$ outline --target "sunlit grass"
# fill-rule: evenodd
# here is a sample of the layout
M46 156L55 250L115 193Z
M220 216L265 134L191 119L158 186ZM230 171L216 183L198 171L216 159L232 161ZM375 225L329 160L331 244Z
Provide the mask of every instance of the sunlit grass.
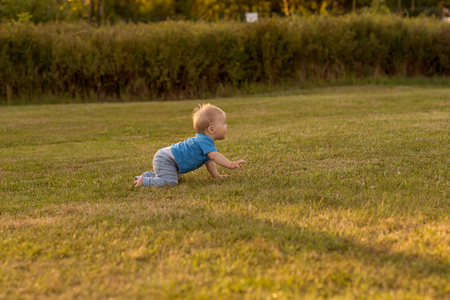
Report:
M83 104L0 107L0 235L0 298L86 298L95 299L116 298L265 299L320 298L445 299L450 292L448 282L450 266L449 209L449 165L450 89L445 87L363 86L355 87L309 89L295 93L210 100L227 112L229 128L227 139L216 143L219 150L231 159L244 158L249 162L243 170L222 170L231 178L214 182L203 168L185 175L178 186L156 189L133 189L132 177L150 169L152 157L157 149L193 136L190 114L198 101L109 104Z

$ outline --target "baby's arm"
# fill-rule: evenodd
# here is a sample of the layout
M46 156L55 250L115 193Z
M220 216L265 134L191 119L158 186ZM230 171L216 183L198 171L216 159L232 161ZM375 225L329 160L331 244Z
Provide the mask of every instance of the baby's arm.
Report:
M218 172L216 164L214 161L211 160L206 163L206 167L211 176L211 177L215 179L220 178L220 179L228 177L228 175L220 175Z
M226 168L234 170L234 169L242 167L241 166L241 164L246 163L246 161L241 159L242 160L235 161L233 162L229 160L222 154L216 151L208 153L207 152L208 157L214 162L219 165Z

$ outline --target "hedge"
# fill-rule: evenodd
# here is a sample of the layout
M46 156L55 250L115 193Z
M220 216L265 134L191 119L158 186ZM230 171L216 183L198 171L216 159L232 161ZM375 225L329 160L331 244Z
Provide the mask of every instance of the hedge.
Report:
M0 102L11 103L20 98L49 96L85 99L141 99L192 98L206 93L213 95L226 86L237 89L256 83L276 85L309 81L338 79L349 76L357 77L396 76L450 76L450 25L426 18L408 19L393 16L350 15L342 17L322 17L292 20L284 19L269 19L250 24L236 22L212 23L198 23L179 21L169 21L151 24L126 24L96 28L83 23L60 23L35 25L23 23L0 23Z

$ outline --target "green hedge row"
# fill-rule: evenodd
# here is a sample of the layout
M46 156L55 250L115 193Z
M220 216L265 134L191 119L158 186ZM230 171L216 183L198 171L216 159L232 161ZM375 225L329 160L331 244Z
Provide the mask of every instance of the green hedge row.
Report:
M158 99L171 97L192 98L206 93L213 94L224 87L239 88L256 83L278 84L297 83L312 80L331 80L350 76L361 77L384 76L450 76L450 25L424 18L410 20L391 16L351 15L339 18L328 17L296 20L270 19L250 24L233 22L217 23L166 22L153 24L123 25L95 28L86 24L61 23L38 25L14 23L0 23L0 102L11 103L20 98L49 96L97 99Z

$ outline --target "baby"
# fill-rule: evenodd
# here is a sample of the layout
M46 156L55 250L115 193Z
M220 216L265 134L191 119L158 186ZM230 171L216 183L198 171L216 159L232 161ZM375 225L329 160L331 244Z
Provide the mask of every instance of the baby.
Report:
M159 187L167 185L177 185L181 174L195 170L205 165L212 178L225 178L229 175L219 175L216 164L229 169L233 169L240 168L242 164L247 162L245 160L231 161L217 151L214 141L225 139L228 127L226 123L226 113L219 108L210 104L206 104L200 106L194 110L193 117L193 125L197 135L185 141L174 144L172 146L160 149L155 155L153 161L154 172L146 172L140 176L136 176L134 180L135 187L144 186L150 187L155 186Z

